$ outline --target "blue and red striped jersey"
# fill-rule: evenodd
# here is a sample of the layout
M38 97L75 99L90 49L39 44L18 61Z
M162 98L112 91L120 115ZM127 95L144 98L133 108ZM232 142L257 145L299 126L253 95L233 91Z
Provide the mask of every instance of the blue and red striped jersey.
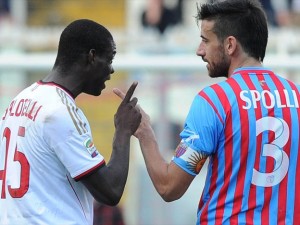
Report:
M275 74L270 69L259 67L243 67L235 70L233 74L226 80L203 89L195 98L185 121L184 130L180 133L182 140L181 147L177 148L173 161L184 170L195 176L199 171L197 164L202 163L203 155L209 156L208 170L204 189L199 203L197 224L206 225L218 224L259 225L300 224L300 156L299 152L300 120L300 88L294 83Z

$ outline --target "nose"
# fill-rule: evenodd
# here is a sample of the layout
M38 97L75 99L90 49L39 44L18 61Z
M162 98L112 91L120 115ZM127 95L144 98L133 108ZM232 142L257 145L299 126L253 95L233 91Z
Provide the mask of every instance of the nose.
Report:
M204 50L202 42L201 42L198 47L196 51L196 55L199 56L203 57L205 54L205 50Z

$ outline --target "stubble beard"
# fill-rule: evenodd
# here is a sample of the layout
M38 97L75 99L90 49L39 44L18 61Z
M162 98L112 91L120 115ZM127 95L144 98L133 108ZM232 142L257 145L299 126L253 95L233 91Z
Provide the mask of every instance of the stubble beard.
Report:
M230 65L230 61L228 57L225 55L224 51L221 51L220 49L220 53L217 61L216 62L212 62L210 65L209 75L211 78L226 77L228 78L228 74Z

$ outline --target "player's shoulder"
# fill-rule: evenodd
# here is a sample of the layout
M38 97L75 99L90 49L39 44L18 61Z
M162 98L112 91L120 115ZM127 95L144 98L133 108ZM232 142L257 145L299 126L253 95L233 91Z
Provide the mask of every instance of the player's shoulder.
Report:
M222 81L219 81L215 83L209 85L203 88L199 93L199 95L203 94L207 95L216 94L220 94L224 93L224 90L227 85L228 85L227 82L229 81L225 80L220 80Z
M47 117L52 115L54 114L63 116L64 114L68 114L68 111L72 108L76 108L76 104L74 98L66 91L60 87L56 85L38 82L29 87L28 90L30 92L27 96L42 105L42 110L43 114Z
M45 83L37 82L36 85L33 85L31 90L34 96L38 97L41 101L45 101L50 104L64 105L71 104L75 104L75 100L74 99L67 91L60 87L54 84L50 83Z

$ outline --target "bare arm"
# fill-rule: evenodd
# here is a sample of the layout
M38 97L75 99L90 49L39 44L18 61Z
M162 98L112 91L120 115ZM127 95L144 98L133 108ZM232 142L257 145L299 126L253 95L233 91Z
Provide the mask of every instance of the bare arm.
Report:
M158 192L164 200L168 202L173 201L178 199L184 194L194 178L194 176L190 175L180 168L173 162L167 163L163 158L159 150L155 135L150 122L150 117L138 106L142 115L142 120L140 125L134 135L138 138L147 169L148 172L153 184ZM115 94L116 94L123 99L124 95L120 90L114 90Z
M121 198L125 187L129 166L130 137L135 132L141 121L141 115L139 111L140 110L135 107L138 99L134 98L130 100L137 85L137 83L133 83L120 105L115 116L115 128L116 128L113 141L113 148L110 160L105 166L99 169L94 173L86 177L81 180L97 201L110 205L117 205Z
M142 152L149 175L157 191L161 196L167 202L176 200L180 198L186 191L194 178L194 176L190 175L180 168L173 162L167 163L163 158L161 154L156 140L155 135L150 125L150 121L145 122L143 114L142 123L138 129L135 135L139 140Z

